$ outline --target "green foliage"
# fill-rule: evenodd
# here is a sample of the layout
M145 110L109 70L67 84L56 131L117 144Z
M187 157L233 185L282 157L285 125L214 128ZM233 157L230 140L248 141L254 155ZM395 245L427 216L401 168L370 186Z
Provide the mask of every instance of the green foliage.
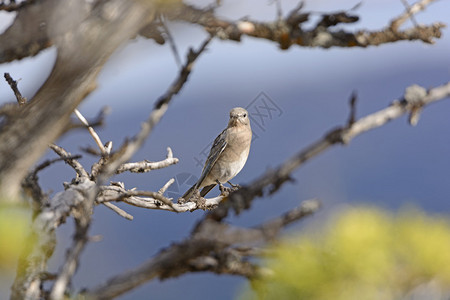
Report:
M316 235L308 234L289 238L268 250L270 254L265 259L265 265L269 271L264 275L252 282L254 292L246 291L243 299L324 299L398 299L423 287L428 287L432 284L434 291L449 291L450 283L450 225L445 218L428 216L417 211L409 210L394 216L380 210L364 208L347 211L334 218L323 231Z
M0 208L0 271L14 271L15 269L18 257L23 248L26 237L29 230L28 229L30 225L29 222L30 217L26 210L14 207L4 206Z

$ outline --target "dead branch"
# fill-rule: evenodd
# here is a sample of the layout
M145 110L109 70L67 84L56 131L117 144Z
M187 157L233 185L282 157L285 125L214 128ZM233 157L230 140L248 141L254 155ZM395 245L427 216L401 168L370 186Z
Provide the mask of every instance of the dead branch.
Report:
M167 154L166 159L156 162L151 162L146 160L138 162L125 163L119 166L119 167L116 171L116 175L127 171L135 173L143 173L158 169L165 168L171 165L175 164L179 162L178 158L173 158L173 152L169 146L167 149Z
M77 117L81 122L88 130L90 134L96 143L102 155L108 155L107 149L103 143L102 142L100 138L93 128L88 122L78 109L75 109L74 112Z
M116 172L144 172L168 166L177 162L169 147L167 158L159 162L126 163L140 147L164 114L171 100L185 84L196 60L211 40L212 35L195 51L191 50L176 80L156 103L154 109L138 134L112 155L104 155L97 164L98 170L89 174L77 160L61 147L51 145L53 150L77 172L77 179L66 185L66 189L41 206L34 219L27 247L20 259L17 276L12 289L12 299L38 299L43 297L42 275L46 273L47 263L56 245L55 230L69 215L75 219L75 233L65 261L58 273L49 295L51 299L62 299L78 266L80 256L87 242L93 206L101 203L125 218L132 219L131 215L110 202L117 201L145 208L182 212L219 207L194 227L191 237L160 252L153 259L136 269L112 278L106 284L88 290L86 295L96 298L115 297L153 278L165 278L178 276L187 272L206 271L252 277L258 267L248 263L244 254L236 249L252 242L266 242L278 236L282 228L316 211L319 205L309 202L271 221L252 228L232 227L221 222L232 208L237 212L249 208L253 199L264 194L268 188L270 193L276 192L289 178L292 172L306 161L335 144L346 144L359 134L382 125L405 114L410 114L410 123L415 124L424 106L450 96L450 83L427 91L420 87L409 88L402 99L394 102L388 108L355 121L355 101L347 125L332 131L306 149L298 153L274 170L266 173L238 191L227 196L228 201L222 201L224 196L177 204L163 195L173 180L169 180L158 192L129 190L120 184L103 185L105 181ZM17 182L24 177L28 169L52 141L63 133L69 122L70 114L95 86L95 78L105 62L118 46L141 31L144 25L152 22L156 9L152 2L115 0L85 3L81 6L78 1L68 0L62 4L55 0L43 0L24 4L12 26L0 36L0 62L32 55L51 45L58 46L58 57L52 73L33 99L21 109L6 115L0 134L0 189L6 196L15 196L18 190ZM399 27L409 18L426 7L433 0L423 0L408 8L406 13L394 20L388 28L374 32L366 31L352 32L331 30L338 24L355 23L359 18L346 12L324 14L313 29L305 30L301 27L309 18L310 13L301 13L301 5L284 18L279 12L277 21L270 23L251 21L230 22L217 18L212 10L201 10L181 3L162 10L168 19L181 20L204 26L207 31L224 39L239 40L244 35L276 41L284 50L292 45L312 47L363 47L402 40L420 40L429 43L440 36L443 25L439 23L400 31ZM62 24L40 21L48 16L47 10L54 14L53 18ZM32 179L37 197L43 197L35 175ZM67 7L74 8L73 17L64 19L63 14ZM109 154L111 145L104 146L97 139L102 154ZM17 30L32 28L21 36ZM45 26L53 30L42 30L41 26Z
M54 144L48 146L58 155L68 164L74 169L79 177L83 179L89 178L89 174L88 173L84 168L77 160L73 158L73 156L62 148Z
M97 203L102 203L114 201L121 201L127 204L134 206L148 209L165 210L178 213L192 211L199 209L212 209L216 207L224 197L222 196L206 199L202 202L191 201L184 203L175 203L170 199L165 197L159 192L129 190L125 189L123 185L116 185L104 186L100 186L100 192L96 200Z
M17 86L17 81L13 80L9 73L4 73L4 76L7 82L10 86L13 91L20 107L26 104L27 100L26 98L22 96Z
M115 212L119 215L129 220L133 220L134 217L122 209L118 207L110 202L103 202L102 204L107 207L114 211Z
M109 107L106 106L101 109L97 115L92 119L88 121L86 120L90 127L94 128L103 125L106 116L109 112ZM86 125L80 122L77 122L73 120L71 120L71 121L66 127L64 131L64 134L74 129L78 129L83 128L81 129L86 129ZM100 155L98 151L96 151L90 149L89 151L94 151L94 153L90 152L88 153L93 154L97 156Z
M426 43L433 43L433 39L441 37L441 29L446 26L442 23L435 23L431 25L411 28L402 31L398 30L400 24L413 15L424 9L433 0L422 0L412 6L408 12L393 20L393 24L383 29L376 31L361 30L356 32L332 29L335 25L358 22L359 17L343 11L335 13L323 14L320 21L311 29L306 29L301 26L308 20L311 13L301 13L302 4L294 9L284 18L279 18L273 22L260 22L248 19L236 22L225 20L216 16L213 10L205 10L184 4L179 9L167 11L166 15L169 20L179 20L203 26L207 32L215 33L221 39L240 41L242 36L247 36L269 40L278 43L281 49L287 49L293 45L305 47L319 47L323 48L338 47L365 47L405 40L420 40Z
M408 3L403 2L406 7L406 9L405 13L392 20L390 24L390 28L392 28L392 30L397 31L400 26L404 24L407 20L413 18L414 15L426 9L426 7L436 0L420 0L412 5L408 5ZM414 24L417 28L417 22L413 21Z
M197 51L190 49L190 50L187 56L187 60L182 69L181 69L177 78L168 89L165 94L160 97L156 102L154 108L146 122L142 124L140 132L128 142L124 143L120 149L115 153L111 157L107 164L103 167L102 172L99 176L98 183L102 183L107 178L113 175L119 168L122 164L129 160L136 151L140 148L155 126L165 113L172 98L175 95L180 91L186 82L192 70L195 61L206 48L206 47L214 36L209 36L202 44Z
M84 201L80 202L77 206L73 208L71 214L74 218L75 222L75 232L73 236L72 245L69 246L65 260L50 291L50 300L56 300L63 299L67 287L70 283L72 278L78 267L80 256L88 241L88 232L91 222L91 218L93 206L93 201L90 200L95 196L96 189L94 184L94 188L88 189L83 191Z
M92 200L97 193L98 187L96 183L77 160L78 156L73 156L60 146L50 145L51 149L61 157L54 160L49 160L38 166L29 175L30 179L37 187L39 193L43 194L37 183L37 172L56 161L63 160L76 172L77 178L67 185L63 192L58 193L51 199L43 203L44 197L40 198L35 210L36 216L33 222L32 229L26 250L21 256L16 279L12 288L12 299L23 299L25 294L31 299L37 299L41 297L41 274L46 272L47 261L51 256L56 243L55 230L69 215L74 217L76 230L64 264L56 276L56 280L52 288L51 297L60 300L77 267L80 254L89 240L87 233L89 228L93 205L101 203L127 219L132 219L132 216L113 204L105 201L101 201L101 193L96 203ZM154 206L163 205L169 210L176 211L168 204L164 204L166 200L170 203L170 199L164 197L162 193L170 184L166 183L162 189L162 192L128 191L115 185L108 187L101 187L105 190L115 191L116 198L125 197L124 193L152 197ZM126 203L148 203L150 199L131 196L130 200L122 201Z
M0 4L0 11L2 10L4 11L11 12L20 10L21 8L34 2L36 0L30 0L26 1L22 1L18 2L13 1L9 1L9 3L3 3L6 1L2 1Z
M286 181L290 180L291 173L310 159L315 157L336 144L347 144L355 137L370 130L380 127L389 122L406 114L416 112L418 107L423 108L428 105L447 98L450 96L450 82L427 90L416 85L407 88L404 96L399 100L395 100L386 108L362 118L346 126L332 130L326 134L320 139L296 154L274 169L268 171L258 178L229 195L228 200L220 203L219 207L210 214L212 219L220 220L227 216L230 208L233 208L237 214L243 209L249 208L253 199L257 197L261 197L267 191L271 194L278 190Z
M112 299L144 283L156 278L162 279L179 276L188 272L210 271L219 274L232 274L244 276L251 276L255 275L257 267L245 261L241 255L229 248L232 245L242 243L247 244L256 241L264 242L272 235L261 234L249 240L241 236L242 233L246 236L253 235L255 231L262 232L270 232L269 227L276 231L289 224L313 213L320 207L315 199L304 203L290 213L261 225L255 229L233 228L226 224L216 222L210 219L205 219L195 228L190 237L179 243L174 244L158 253L155 257L137 268L111 278L101 285L84 291L83 295L89 299Z
M203 256L193 259L189 262L190 272L208 272L218 274L225 274L241 276L251 279L261 273L260 268L256 263L252 263L239 251L234 248L227 248L219 252L211 254L207 256Z
M65 222L66 218L72 214L74 209L86 200L85 196L88 191L96 186L91 180L84 180L75 185L73 185L66 190L55 195L52 200L42 207L42 211L38 214L33 221L30 233L24 253L21 254L18 265L17 274L13 285L11 289L11 299L40 299L42 295L41 292L41 275L47 271L47 261L52 255L56 245L56 238L55 231L58 226Z
M330 32L329 27L342 23L354 23L360 18L345 12L323 14L320 22L311 31L301 27L309 18L312 13L308 12L300 12L303 7L302 3L283 18L280 7L277 1L277 19L273 22L260 22L252 20L234 22L221 19L214 14L214 5L203 8L196 8L181 2L159 2L155 8L156 14L165 16L170 20L183 21L203 26L207 31L217 33L219 38L240 41L242 35L271 40L277 42L283 50L293 45L308 47L364 47L389 43L401 40L420 40L427 43L432 43L434 38L440 38L443 24L437 23L427 26L416 26L409 30L399 31L398 28L409 18L423 10L435 0L422 0L410 6L405 13L393 20L387 28L376 31L366 31L348 32L343 30ZM55 44L56 39L72 29L70 22L58 24L58 30L50 34L44 29L56 26L50 20L51 8L56 6L57 0L47 0L45 1L24 1L19 4L0 5L0 10L18 11L18 15L12 26L0 36L0 62L6 62L34 55ZM165 39L162 35L161 29L167 33L161 21L150 21L141 26L140 35L153 39L160 44L164 44ZM72 13L82 18L88 16L93 8L91 4L74 6L70 3Z
M37 173L45 168L46 168L56 162L63 160L76 160L82 157L79 155L74 155L76 156L68 157L66 156L50 160L47 160L37 166L31 171L29 173L23 181L22 186L31 196L34 202L35 206L33 206L33 211L37 212L41 210L41 206L44 204L47 199L47 195L43 192L38 182L38 178Z
M63 133L70 119L70 115L83 99L94 89L97 75L112 53L123 43L136 35L143 25L152 21L154 6L152 1L134 1L116 0L96 2L96 6L84 1L81 6L79 1L73 0L60 1L54 0L43 0L26 6L20 10L12 26L0 36L0 61L4 63L15 49L25 49L24 43L34 41L47 44L49 40L48 34L54 34L51 38L57 47L57 57L53 70L46 81L29 103L14 116L5 120L0 133L0 189L3 195L2 199L15 200L20 188L20 183L29 169L46 150L48 145ZM49 17L44 23L48 30L41 30L42 18ZM67 15L69 9L71 14Z

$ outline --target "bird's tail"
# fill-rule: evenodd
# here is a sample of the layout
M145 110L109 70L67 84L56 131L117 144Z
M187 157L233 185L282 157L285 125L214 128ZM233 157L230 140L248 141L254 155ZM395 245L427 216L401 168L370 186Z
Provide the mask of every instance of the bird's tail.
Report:
M193 195L196 188L196 184L195 184L185 192L185 194L181 197L183 198L187 201L189 201L189 200L192 196ZM202 197L203 197L212 189L216 186L216 184L212 184L210 185L205 187L201 190L200 195Z
M183 198L187 201L189 201L189 200L192 196L195 190L196 186L196 184L195 184L190 188L188 189L182 197Z
M206 195L207 193L216 186L216 184L212 184L208 186L206 186L202 189L200 193L201 197L207 196Z

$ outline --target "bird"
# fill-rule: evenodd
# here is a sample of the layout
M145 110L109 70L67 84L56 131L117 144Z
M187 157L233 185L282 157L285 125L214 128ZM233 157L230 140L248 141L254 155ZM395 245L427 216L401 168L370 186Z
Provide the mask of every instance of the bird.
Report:
M185 201L189 201L196 191L202 189L199 196L203 197L218 184L223 189L223 184L227 182L234 187L238 186L228 182L235 177L243 168L247 160L249 154L252 137L252 133L249 116L247 110L240 107L232 108L229 114L228 126L218 135L214 141L206 161L199 179L182 197Z

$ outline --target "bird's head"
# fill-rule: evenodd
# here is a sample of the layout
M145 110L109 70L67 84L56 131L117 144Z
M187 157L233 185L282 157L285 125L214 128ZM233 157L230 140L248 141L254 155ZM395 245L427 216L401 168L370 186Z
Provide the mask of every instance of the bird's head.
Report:
M239 107L235 107L237 108L233 108L230 112L229 126L249 125L250 121L249 119L247 110L244 110L246 109Z

